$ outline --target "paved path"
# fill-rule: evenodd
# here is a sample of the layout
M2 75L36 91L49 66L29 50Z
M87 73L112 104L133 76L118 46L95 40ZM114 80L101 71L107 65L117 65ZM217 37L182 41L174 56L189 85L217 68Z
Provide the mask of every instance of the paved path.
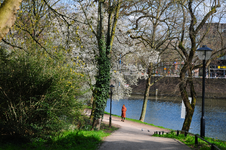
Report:
M189 147L182 143L176 140L168 138L153 137L152 134L156 131L167 131L167 130L147 125L125 120L125 122L121 122L121 119L117 117L112 116L112 125L119 126L120 126L120 128L104 139L104 143L100 146L99 150L191 150ZM105 122L109 122L109 115L104 115L103 121Z

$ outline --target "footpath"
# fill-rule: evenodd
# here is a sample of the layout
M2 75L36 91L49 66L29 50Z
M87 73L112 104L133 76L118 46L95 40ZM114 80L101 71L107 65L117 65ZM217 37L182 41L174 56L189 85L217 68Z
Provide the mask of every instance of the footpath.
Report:
M155 131L168 131L168 130L155 127L148 125L138 123L126 120L123 123L120 118L112 116L112 126L115 126L120 128L114 132L109 136L105 138L103 143L100 147L99 150L191 150L189 147L177 140L168 138L155 137L151 136L153 135ZM105 114L103 120L104 122L109 123L109 115Z

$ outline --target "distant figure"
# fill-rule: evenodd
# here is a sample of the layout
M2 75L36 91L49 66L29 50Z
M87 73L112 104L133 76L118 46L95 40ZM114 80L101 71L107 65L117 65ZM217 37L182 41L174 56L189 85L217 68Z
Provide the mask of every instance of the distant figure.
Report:
M123 123L126 117L126 113L127 109L123 103L121 116L122 120L120 121L123 121Z

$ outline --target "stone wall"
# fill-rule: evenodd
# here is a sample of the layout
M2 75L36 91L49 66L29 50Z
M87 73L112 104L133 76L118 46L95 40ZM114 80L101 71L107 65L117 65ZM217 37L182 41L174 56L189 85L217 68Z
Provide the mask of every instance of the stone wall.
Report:
M167 77L163 78L153 85L150 90L150 95L155 95L156 91L157 88L158 90L158 95L175 96L180 96L179 87L179 77ZM205 87L205 97L210 98L226 98L226 79L210 79L206 78ZM138 81L138 85L136 86L132 86L133 89L132 94L133 95L143 95L145 90L146 82L146 80L142 79ZM197 97L201 97L202 95L202 78L194 78L194 84ZM152 81L155 80L156 80L160 77L152 77Z

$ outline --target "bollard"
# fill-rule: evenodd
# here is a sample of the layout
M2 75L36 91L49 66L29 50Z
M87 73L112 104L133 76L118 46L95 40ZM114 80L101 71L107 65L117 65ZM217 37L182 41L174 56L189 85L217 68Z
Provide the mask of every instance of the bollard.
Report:
M214 150L214 144L211 144L211 150Z
M199 136L195 135L195 145L199 144L198 143L198 137Z
M179 136L179 130L177 130L177 136Z
M187 131L185 131L184 135L186 138L187 134Z

